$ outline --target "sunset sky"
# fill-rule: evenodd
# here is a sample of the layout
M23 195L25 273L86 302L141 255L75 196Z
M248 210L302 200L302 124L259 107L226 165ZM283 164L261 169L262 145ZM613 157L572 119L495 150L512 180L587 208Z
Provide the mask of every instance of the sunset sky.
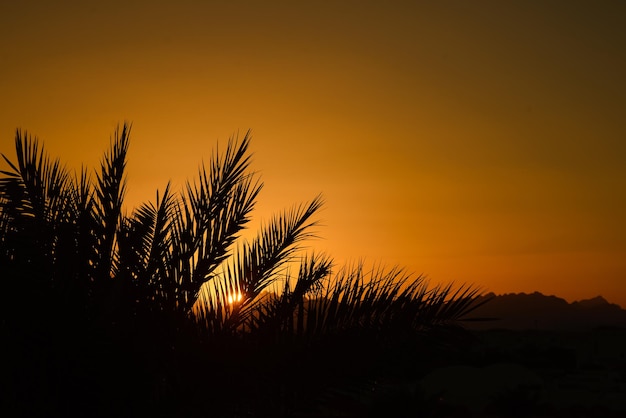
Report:
M283 209L323 194L326 204L320 215L319 239L309 244L333 255L338 264L357 260L403 266L410 272L425 273L434 282L473 283L495 293L540 291L573 300L601 295L626 308L626 2L614 1L293 1L25 0L0 3L0 151L13 158L15 128L25 129L43 140L49 152L65 161L70 169L97 165L117 124L126 120L134 123L128 167L128 208L153 197L170 179L177 189L194 176L201 161L208 160L217 142L224 144L231 135L252 129L253 166L265 183L255 215L257 222Z

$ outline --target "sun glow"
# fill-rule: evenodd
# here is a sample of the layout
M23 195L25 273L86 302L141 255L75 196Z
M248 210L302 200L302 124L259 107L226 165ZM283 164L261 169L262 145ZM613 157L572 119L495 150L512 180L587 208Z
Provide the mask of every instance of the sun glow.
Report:
M242 300L242 296L241 292L236 292L229 295L228 294L227 301L230 305L231 304L239 302Z

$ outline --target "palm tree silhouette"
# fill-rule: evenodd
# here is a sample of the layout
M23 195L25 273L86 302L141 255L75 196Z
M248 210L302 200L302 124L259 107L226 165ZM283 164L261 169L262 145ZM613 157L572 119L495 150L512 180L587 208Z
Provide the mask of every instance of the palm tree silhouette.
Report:
M18 130L15 137L16 161L3 156L8 167L0 179L0 270L2 276L1 327L9 348L2 394L15 413L33 416L43 411L46 416L71 414L76 411L93 416L127 415L147 412L157 416L228 415L293 415L312 402L323 403L323 394L346 383L342 377L368 378L383 359L393 357L410 341L413 348L432 338L432 331L455 328L455 322L473 308L478 289L462 286L429 287L423 276L412 277L399 269L366 271L363 265L332 272L332 260L324 254L301 255L301 242L313 236L314 216L323 203L320 197L275 216L252 241L241 241L238 236L249 220L262 184L250 170L249 131L240 142L232 137L222 154L218 150L179 194L172 192L168 184L153 202L144 203L129 214L124 213L125 169L131 126L125 123L116 130L98 171L91 175L84 167L77 176L49 157L38 140Z

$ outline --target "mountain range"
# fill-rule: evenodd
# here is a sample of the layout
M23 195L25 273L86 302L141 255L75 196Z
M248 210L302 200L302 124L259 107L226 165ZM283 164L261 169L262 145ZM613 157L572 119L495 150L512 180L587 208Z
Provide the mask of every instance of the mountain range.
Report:
M536 292L530 294L522 293L514 293L498 295L490 293L478 298L477 303L485 302L465 318L468 321L463 324L470 329L481 330L498 328L520 330L587 330L600 327L613 327L626 328L626 310L622 309L619 305L610 303L601 296L569 303L565 300L556 296L549 296Z

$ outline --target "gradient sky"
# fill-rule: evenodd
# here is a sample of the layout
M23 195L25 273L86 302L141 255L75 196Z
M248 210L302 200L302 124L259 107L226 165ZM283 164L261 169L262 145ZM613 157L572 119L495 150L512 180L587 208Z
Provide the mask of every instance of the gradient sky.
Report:
M133 133L129 158L127 203L132 206L150 198L171 179L177 188L194 175L202 159L208 160L217 141L225 142L231 134L253 129L254 168L266 183L255 215L257 220L323 193L326 203L314 248L332 253L339 264L347 260L405 266L408 271L427 274L433 282L469 282L498 293L539 291L573 300L601 295L626 307L626 3L617 1L315 1L116 1L23 1L0 4L0 151L13 157L14 129L23 128L41 138L52 155L59 156L72 168L97 164L118 121L133 121Z

